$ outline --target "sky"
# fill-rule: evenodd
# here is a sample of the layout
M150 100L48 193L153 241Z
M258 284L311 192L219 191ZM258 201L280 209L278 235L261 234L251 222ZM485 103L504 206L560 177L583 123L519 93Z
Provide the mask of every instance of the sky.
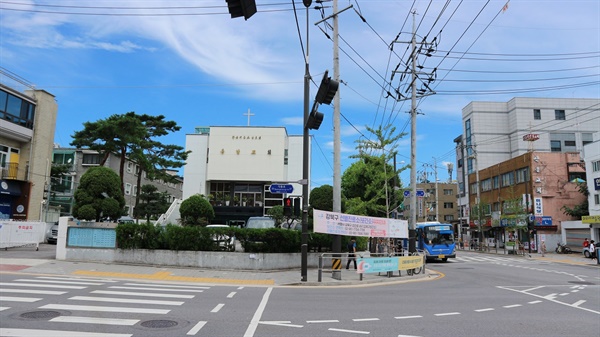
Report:
M58 107L55 143L70 148L71 135L83 128L83 123L133 111L139 114L162 115L181 126L181 131L159 139L164 143L185 146L185 136L199 126L247 126L250 111L250 126L284 126L292 136L303 132L303 80L307 59L311 76L310 97L311 105L324 72L333 75L334 55L332 27L333 1L313 2L307 13L302 1L256 0L257 12L247 20L229 17L226 0L184 0L180 1L138 0L74 0L54 1L0 0L0 82L22 90L27 88L12 80L15 76L56 96ZM419 177L425 172L432 181L436 170L439 181L456 180L456 169L450 178L446 164L455 162L455 138L462 134L462 109L472 101L506 102L515 97L600 98L600 0L458 1L338 0L340 98L341 173L355 161L357 140L374 139L367 129L392 124L398 133L405 133L394 146L398 168L410 163L410 44L414 25L417 47L423 47L416 57L418 78L415 85L426 95L417 100L416 160ZM321 105L319 109L325 116L320 129L310 131L313 138L311 180L312 188L333 183L333 106ZM410 186L409 169L400 174L403 186Z

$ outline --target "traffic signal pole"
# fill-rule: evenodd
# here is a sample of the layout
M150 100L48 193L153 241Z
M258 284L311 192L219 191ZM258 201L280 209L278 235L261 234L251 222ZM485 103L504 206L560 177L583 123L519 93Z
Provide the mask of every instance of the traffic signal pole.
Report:
M301 244L301 282L307 282L308 248L308 220L309 172L309 131L307 123L309 116L310 73L309 72L309 8L312 1L305 1L304 4L306 8L306 49L305 64L304 87L304 115L303 138L303 173L302 196L302 201L303 205L302 210L302 221Z

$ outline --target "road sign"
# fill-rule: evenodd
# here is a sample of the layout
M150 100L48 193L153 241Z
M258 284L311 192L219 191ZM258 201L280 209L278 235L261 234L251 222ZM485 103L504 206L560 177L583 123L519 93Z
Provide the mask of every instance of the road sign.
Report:
M289 184L274 184L270 185L270 192L274 194L288 194L293 192L293 185Z
M425 195L425 194L424 190L417 190L416 193L417 197L424 197ZM409 190L405 190L404 193L404 197L410 197L411 191Z

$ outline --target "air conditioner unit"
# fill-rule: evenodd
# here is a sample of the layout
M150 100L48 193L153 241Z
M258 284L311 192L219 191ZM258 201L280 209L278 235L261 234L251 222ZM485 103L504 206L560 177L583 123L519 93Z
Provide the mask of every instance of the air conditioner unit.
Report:
M541 179L538 177L539 178L535 178L535 182L537 183L541 183Z
M539 157L538 156L534 156L533 160L536 162L539 162Z
M540 171L540 167L536 167L535 170L536 173L539 173Z
M542 188L541 187L537 187L536 189L536 193L541 194L542 192Z

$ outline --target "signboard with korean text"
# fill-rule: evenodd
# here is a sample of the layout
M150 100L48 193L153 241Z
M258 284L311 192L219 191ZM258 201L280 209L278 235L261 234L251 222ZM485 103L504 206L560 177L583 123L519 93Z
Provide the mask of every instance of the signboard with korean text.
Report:
M542 199L541 197L537 197L535 198L534 199L534 215L537 216L542 216L543 214L543 206Z
M345 214L341 213L318 210L314 209L314 231L320 233L332 234L350 236L373 237L383 237L404 238L408 238L408 222L403 220L391 219L363 216Z

